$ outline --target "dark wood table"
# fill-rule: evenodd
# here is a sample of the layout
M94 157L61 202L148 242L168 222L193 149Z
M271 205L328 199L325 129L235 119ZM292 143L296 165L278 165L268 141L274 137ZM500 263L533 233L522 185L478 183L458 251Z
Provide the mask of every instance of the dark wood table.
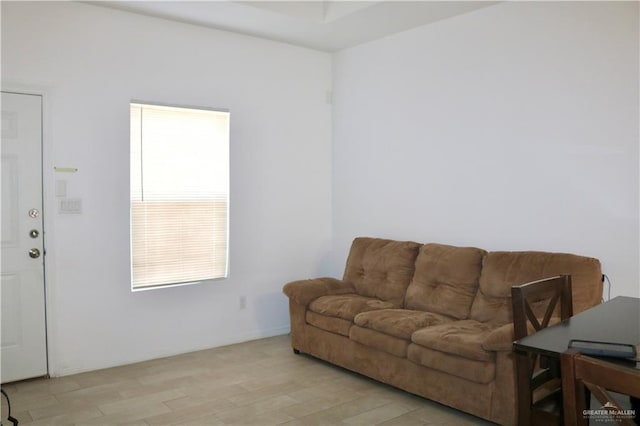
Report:
M640 345L640 298L626 297L620 296L575 315L567 320L539 331L515 342L513 347L515 351L538 354L559 362L561 354L566 351L570 340L575 339L627 344ZM640 369L640 358L634 363L624 362L625 367ZM518 383L518 389L529 389L529 384ZM518 380L527 380L519 377Z
M517 341L513 345L514 349L523 351L536 353L554 358L558 358L562 352L567 351L570 339L592 340L602 342L620 343L636 345L640 343L640 299L633 297L618 296L618 297L575 315L563 322L541 330Z
M640 344L640 298L620 296L582 312L561 323L545 328L514 343L514 349L535 353L554 358L559 358L560 354L568 349L569 340L576 339L626 344Z

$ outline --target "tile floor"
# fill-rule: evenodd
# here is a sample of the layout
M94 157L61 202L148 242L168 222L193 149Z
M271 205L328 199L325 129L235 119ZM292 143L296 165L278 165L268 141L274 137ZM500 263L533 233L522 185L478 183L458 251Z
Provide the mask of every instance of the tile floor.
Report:
M393 388L307 356L292 354L288 335L270 338L108 369L51 379L37 379L2 386L10 395L13 416L23 425L254 425L260 426L275 425L392 425L401 426L424 425L487 425L491 423Z

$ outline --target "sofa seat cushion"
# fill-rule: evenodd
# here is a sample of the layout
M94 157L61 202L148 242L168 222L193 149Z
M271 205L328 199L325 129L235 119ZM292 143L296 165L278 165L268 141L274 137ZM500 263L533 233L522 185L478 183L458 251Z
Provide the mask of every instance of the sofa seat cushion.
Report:
M305 317L307 323L323 330L349 337L349 331L353 323L350 321L342 319L337 317L327 316L310 311L307 310Z
M392 308L393 304L390 302L386 302L375 298L357 295L358 294L346 294L342 295L337 295L323 296L316 299L309 304L309 309L313 312L327 316L340 318L345 320L352 321L357 314L368 311Z
M414 332L428 326L442 324L453 321L453 318L443 315L435 313L402 309L385 309L381 310L371 311L361 313L356 316L354 320L355 324L361 327L377 331L392 336L409 341Z
M412 342L418 345L438 351L463 357L472 360L493 362L495 358L495 352L485 350L482 345L488 336L495 327L487 324L471 320L462 320L453 322L424 328L413 333L412 338Z
M413 343L408 346L407 353L407 358L414 363L458 377L477 383L486 384L492 382L495 377L495 362L474 360L442 352L428 348Z
M353 325L350 329L349 338L370 348L372 348L394 355L398 357L405 358L407 354L407 348L411 342L408 340L388 335L374 330Z

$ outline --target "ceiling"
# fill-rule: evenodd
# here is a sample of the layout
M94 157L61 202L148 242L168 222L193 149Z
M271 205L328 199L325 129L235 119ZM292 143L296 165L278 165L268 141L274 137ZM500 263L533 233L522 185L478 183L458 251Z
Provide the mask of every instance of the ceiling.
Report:
M87 3L198 25L250 35L330 52L350 47L419 26L495 4L497 1L407 1L397 0L375 1L341 1L337 0L323 1L310 0L290 1L234 1L230 0L188 1L87 1Z

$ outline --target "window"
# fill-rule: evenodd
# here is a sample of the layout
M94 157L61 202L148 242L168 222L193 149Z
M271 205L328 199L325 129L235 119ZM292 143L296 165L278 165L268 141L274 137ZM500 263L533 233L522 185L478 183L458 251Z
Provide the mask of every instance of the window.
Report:
M227 277L228 263L229 113L223 111L131 103L130 167L131 234L132 290L190 283Z

